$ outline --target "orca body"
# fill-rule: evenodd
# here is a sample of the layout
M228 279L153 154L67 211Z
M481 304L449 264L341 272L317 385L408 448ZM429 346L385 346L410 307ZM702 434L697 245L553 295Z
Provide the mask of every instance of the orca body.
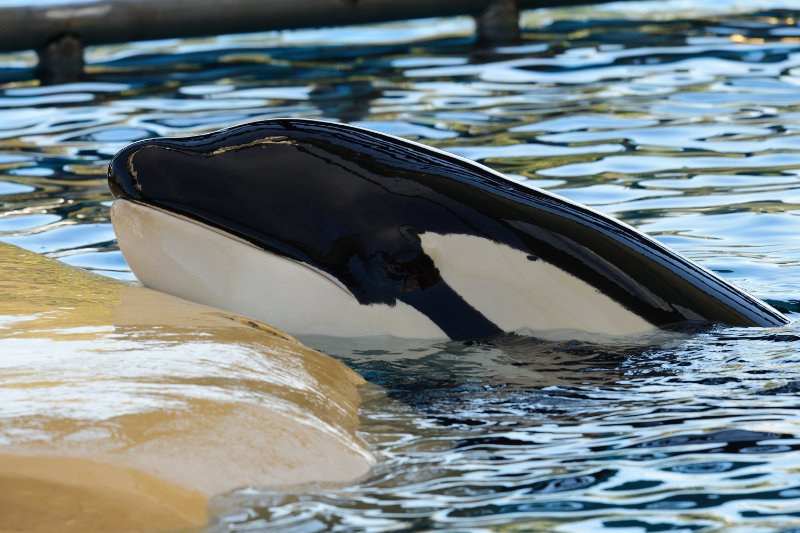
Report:
M146 285L191 300L262 319L292 333L342 336L393 335L399 337L473 339L516 330L542 331L571 330L614 335L632 334L689 320L740 326L776 326L788 322L778 311L631 227L572 201L509 179L488 168L452 154L392 136L342 124L302 119L278 119L248 124L197 137L144 140L128 146L115 156L109 167L109 185L116 199L111 216L122 251L136 276Z

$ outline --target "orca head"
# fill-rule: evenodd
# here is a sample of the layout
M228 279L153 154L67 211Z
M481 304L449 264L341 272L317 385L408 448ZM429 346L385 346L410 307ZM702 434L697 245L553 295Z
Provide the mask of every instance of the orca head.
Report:
M111 215L122 252L143 284L192 300L259 318L291 332L343 336L387 334L404 337L469 339L517 329L544 330L571 329L622 335L688 319L740 325L777 325L787 321L780 313L624 224L552 194L520 184L474 162L406 140L342 124L296 119L278 119L244 125L197 137L147 140L132 144L116 155L109 167L109 185L116 199Z

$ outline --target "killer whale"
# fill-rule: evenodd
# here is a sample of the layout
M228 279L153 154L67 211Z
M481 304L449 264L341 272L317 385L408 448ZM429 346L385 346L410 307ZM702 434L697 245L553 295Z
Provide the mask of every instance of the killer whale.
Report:
M400 337L474 339L514 330L579 330L598 333L631 334L690 320L739 326L775 326L789 322L780 312L633 228L580 204L512 180L475 162L401 138L343 124L305 119L275 119L238 126L197 137L142 140L122 149L109 164L109 186L113 194L112 219L121 249L134 273L146 286L264 320L293 333L345 336L392 335Z

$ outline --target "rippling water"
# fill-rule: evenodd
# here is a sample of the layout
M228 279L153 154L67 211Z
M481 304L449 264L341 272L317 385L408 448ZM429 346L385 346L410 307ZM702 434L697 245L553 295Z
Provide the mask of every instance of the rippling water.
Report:
M652 4L527 13L523 44L493 49L475 48L468 19L449 19L357 28L157 42L91 49L88 78L76 84L41 87L31 80L32 54L0 55L0 239L118 278L132 279L109 225L105 169L111 155L130 141L157 135L191 135L251 120L297 115L346 121L422 141L480 161L518 179L554 191L621 218L786 311L800 312L800 11L765 7L763 2L728 2L699 13L676 1ZM213 531L362 529L387 530L665 531L800 532L800 329L794 324L775 330L717 328L713 331L668 333L641 339L547 342L524 336L509 336L480 344L306 338L307 342L346 360L380 388L365 390L364 434L383 461L366 479L345 488L307 487L289 494L252 488L218 496L213 503Z

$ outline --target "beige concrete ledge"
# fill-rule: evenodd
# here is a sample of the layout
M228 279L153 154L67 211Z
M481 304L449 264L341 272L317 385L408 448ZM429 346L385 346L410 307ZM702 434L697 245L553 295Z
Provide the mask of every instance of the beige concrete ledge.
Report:
M77 458L0 455L0 531L119 532L186 529L204 523L207 498L198 492L194 492L133 469Z
M0 530L82 531L157 530L204 524L207 498L241 486L282 486L313 482L344 483L364 475L375 461L357 435L360 377L339 362L305 347L288 335L265 324L195 304L154 291L109 280L8 245L0 244L0 521Z

